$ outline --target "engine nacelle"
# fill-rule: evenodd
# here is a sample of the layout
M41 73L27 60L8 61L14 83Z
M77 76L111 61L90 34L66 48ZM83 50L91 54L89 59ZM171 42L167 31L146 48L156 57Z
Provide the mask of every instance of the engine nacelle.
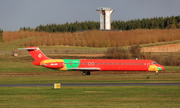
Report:
M44 67L49 68L63 68L65 66L64 62L54 62L50 63L47 63L43 64Z

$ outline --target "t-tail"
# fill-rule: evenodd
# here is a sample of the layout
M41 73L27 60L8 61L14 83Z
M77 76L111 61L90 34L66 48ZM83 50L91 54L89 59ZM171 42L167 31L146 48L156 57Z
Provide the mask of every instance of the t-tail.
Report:
M28 50L28 51L34 59L35 61L34 60L33 65L37 65L40 66L41 61L51 59L46 56L45 55L39 48L40 47L28 47L26 48L19 48L19 50Z

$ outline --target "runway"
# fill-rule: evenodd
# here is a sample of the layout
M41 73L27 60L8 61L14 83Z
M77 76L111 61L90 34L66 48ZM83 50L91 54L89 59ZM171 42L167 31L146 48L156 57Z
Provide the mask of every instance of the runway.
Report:
M180 83L61 83L62 88L63 87L72 86L180 86ZM54 87L54 84L0 84L0 87L39 87L37 86L42 87Z

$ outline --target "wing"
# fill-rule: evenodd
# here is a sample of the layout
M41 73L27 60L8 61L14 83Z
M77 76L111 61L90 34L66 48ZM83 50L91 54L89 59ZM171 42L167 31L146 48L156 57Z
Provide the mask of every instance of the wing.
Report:
M100 71L100 68L66 68L67 70L71 69L69 70L75 70L78 71L76 70L83 71Z

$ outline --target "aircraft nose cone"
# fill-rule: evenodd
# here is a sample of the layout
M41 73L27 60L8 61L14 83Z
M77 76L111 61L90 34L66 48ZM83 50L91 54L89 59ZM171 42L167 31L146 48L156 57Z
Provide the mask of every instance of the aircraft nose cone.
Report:
M164 67L162 65L161 69L164 70Z

